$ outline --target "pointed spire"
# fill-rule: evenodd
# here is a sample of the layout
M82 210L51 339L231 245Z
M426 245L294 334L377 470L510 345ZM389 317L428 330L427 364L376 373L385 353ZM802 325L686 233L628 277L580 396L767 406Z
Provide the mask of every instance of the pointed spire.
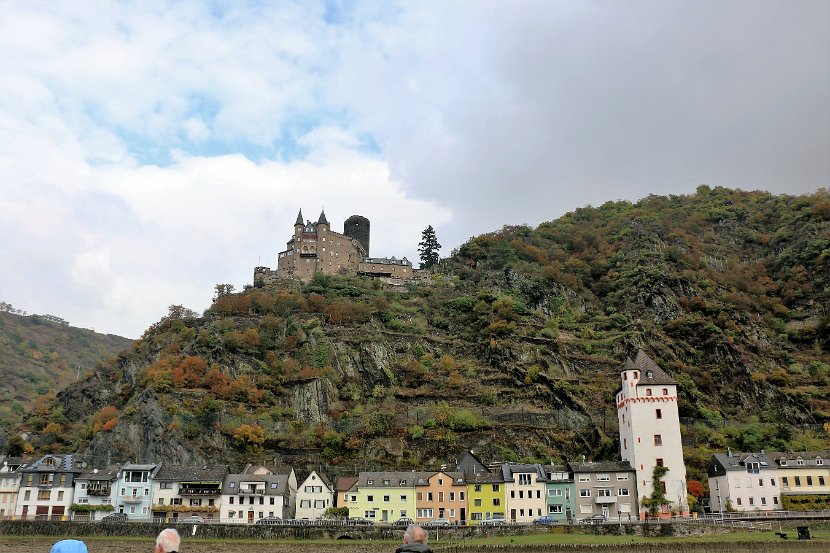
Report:
M301 208L295 223L295 226L299 225L304 226L304 223Z
M324 210L322 210L319 218L317 224L322 224L329 225L329 223L325 215Z

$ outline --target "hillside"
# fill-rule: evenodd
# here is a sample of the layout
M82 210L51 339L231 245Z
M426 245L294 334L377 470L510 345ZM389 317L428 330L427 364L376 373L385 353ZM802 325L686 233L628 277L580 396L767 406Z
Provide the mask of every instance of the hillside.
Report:
M389 288L357 277L318 277L307 285L291 282L221 297L199 318L176 308L117 358L59 394L50 410L35 413L25 422L39 450L78 451L92 463L112 459L163 460L181 463L279 459L302 467L324 464L331 475L364 467L420 468L453 459L459 451L474 448L486 460L551 460L585 455L598 459L618 456L616 417L613 400L623 360L641 348L679 381L689 478L701 478L710 453L724 449L816 449L830 446L823 423L830 421L830 208L828 191L796 197L702 187L692 196L648 197L636 203L616 202L581 209L538 227L510 227L472 239L440 263L431 286Z
M10 425L19 423L25 414L30 412L36 404L53 400L57 391L69 384L92 373L97 363L104 361L123 349L130 347L132 341L118 336L100 334L89 330L72 327L51 317L38 315L24 316L0 310L0 373L4 377L0 381L0 433Z

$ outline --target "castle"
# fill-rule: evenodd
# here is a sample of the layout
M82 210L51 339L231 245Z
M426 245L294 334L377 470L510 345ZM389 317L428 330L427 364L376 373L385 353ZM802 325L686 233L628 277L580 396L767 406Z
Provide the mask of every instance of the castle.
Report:
M325 274L354 274L381 279L390 284L402 284L419 280L423 277L406 258L369 258L370 230L370 221L363 216L353 215L345 220L343 234L333 231L323 210L316 222L304 221L301 209L294 225L294 233L287 243L285 250L278 253L276 271L266 267L256 267L254 271L254 287L261 287L281 279L294 278L307 282L319 271Z

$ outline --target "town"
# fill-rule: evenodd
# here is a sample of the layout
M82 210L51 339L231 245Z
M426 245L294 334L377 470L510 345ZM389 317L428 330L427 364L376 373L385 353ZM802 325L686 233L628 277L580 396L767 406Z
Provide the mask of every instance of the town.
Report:
M631 522L649 519L697 516L690 508L677 406L677 382L642 351L622 365L616 400L620 432L620 459L612 461L570 460L562 463L534 464L483 461L472 451L463 452L454 462L433 469L365 472L332 479L314 470L300 483L294 469L248 464L240 473L231 472L228 466L188 466L165 463L123 463L97 467L88 466L69 454L44 455L37 459L8 458L0 459L0 519L166 521L209 523L275 524L287 521L318 521L338 516L355 524L481 525ZM824 508L830 496L830 452L729 452L713 455L708 469L711 512L803 510Z

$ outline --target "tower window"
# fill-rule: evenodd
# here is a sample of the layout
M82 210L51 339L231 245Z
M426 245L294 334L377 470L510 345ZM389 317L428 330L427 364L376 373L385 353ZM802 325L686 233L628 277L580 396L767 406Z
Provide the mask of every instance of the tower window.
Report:
M656 408L656 419L662 419L662 410L658 408L657 410Z
M656 466L661 467L665 466L664 465L664 461L663 458L657 458L656 461Z
M662 444L662 436L658 434L655 434L654 437L654 445L657 446L661 446Z
M652 390L649 388L647 388L646 391L646 396L652 396Z
M668 390L667 388L663 388L662 393L665 396L669 395L668 394Z

